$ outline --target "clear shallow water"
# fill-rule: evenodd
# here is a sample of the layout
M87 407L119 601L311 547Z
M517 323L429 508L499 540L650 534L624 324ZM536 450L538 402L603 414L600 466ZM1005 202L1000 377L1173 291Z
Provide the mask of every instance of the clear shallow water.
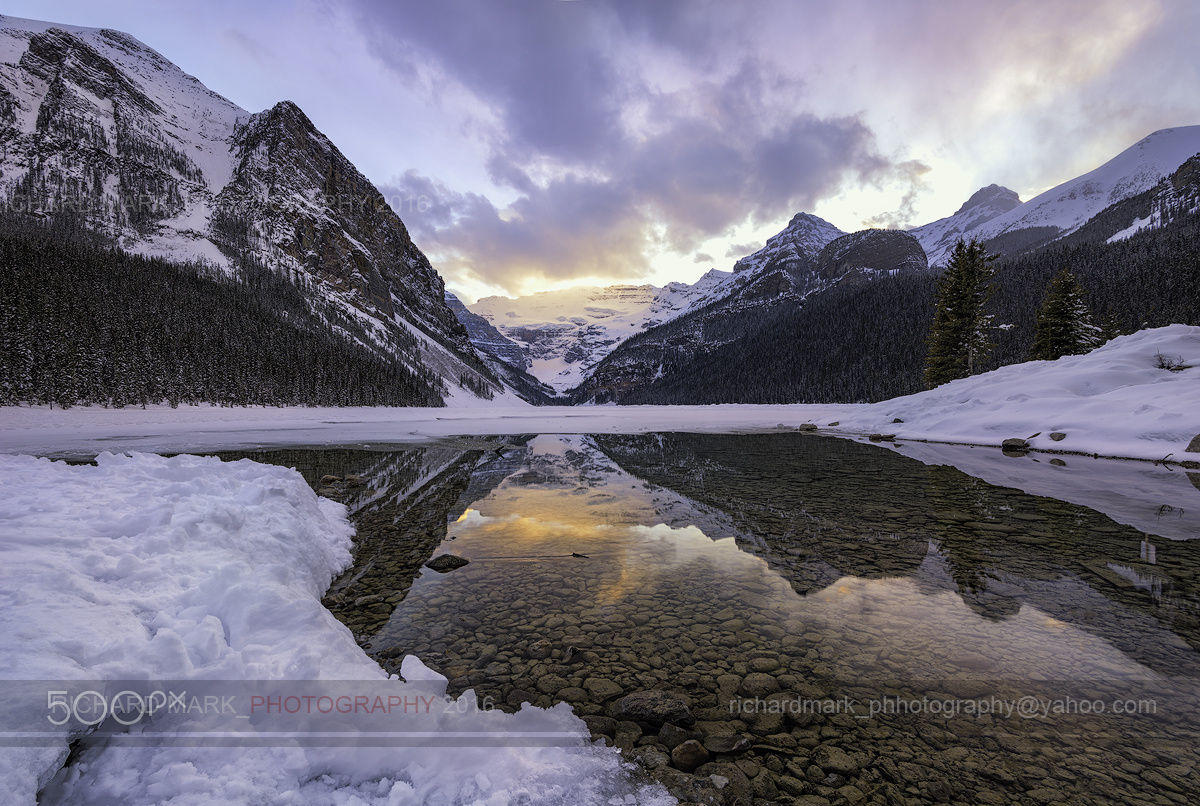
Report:
M1189 803L1200 788L1197 709L1200 542L1170 541L1117 524L1091 509L988 485L950 468L927 466L878 447L807 435L665 435L451 440L398 451L274 451L253 457L298 466L319 490L348 502L360 531L355 565L331 590L327 603L380 662L394 671L409 652L450 677L452 689L470 688L506 707L568 701L596 733L614 741L685 799L716 802L1037 803ZM691 714L661 727L657 719L627 720L619 698L644 689L678 694ZM442 552L460 555L471 563L444 575L419 567ZM688 738L707 748L663 763ZM323 484L325 473L356 480Z

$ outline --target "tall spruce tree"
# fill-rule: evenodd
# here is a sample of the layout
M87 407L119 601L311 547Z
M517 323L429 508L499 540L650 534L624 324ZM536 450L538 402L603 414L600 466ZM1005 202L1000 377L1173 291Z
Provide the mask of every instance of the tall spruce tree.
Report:
M1066 355L1086 353L1105 341L1101 329L1095 323L1081 287L1072 273L1066 268L1053 277L1048 286L1037 317L1031 355L1034 360L1054 360Z
M987 304L993 292L992 280L994 272L991 263L995 258L976 239L966 243L960 238L938 283L937 298L932 328L929 335L925 374L926 385L932 387L979 372L991 346L992 315L987 311Z

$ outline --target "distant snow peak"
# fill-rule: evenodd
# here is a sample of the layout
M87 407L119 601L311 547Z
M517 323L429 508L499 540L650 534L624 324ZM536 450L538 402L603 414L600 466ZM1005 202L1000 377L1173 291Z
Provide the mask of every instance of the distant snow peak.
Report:
M541 292L514 298L495 296L482 298L468 307L469 311L486 319L499 333L519 346L525 355L529 373L558 392L565 392L576 387L597 363L626 339L725 296L736 278L731 273L712 269L692 284L674 282L660 288L649 284L623 284L604 287L580 287Z

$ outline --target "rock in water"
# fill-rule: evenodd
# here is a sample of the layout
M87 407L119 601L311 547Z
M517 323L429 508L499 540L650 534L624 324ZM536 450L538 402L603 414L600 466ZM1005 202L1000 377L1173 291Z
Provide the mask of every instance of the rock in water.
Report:
M1023 453L1028 452L1030 448L1030 444L1027 440L1020 438L1008 438L1003 441L1001 447L1006 452Z
M469 563L468 559L452 554L444 554L430 560L424 565L430 569L440 573L444 573L462 567Z
M690 709L690 701L683 695L661 690L647 690L629 694L617 700L612 709L613 716L617 719L661 725L667 721L680 725L691 725L695 721Z
M846 775L852 774L858 770L859 765L855 760L839 747L832 745L821 745L813 755L813 760L823 771Z
M677 768L684 771L691 771L705 762L709 759L709 752L696 740L690 739L675 747L671 754L672 764Z

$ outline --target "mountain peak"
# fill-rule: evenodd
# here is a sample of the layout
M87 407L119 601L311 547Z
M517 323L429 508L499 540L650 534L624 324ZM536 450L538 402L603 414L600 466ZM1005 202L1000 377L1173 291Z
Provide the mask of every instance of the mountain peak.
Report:
M794 215L784 229L767 240L764 246L756 252L738 260L733 269L735 273L760 270L769 265L778 265L783 263L813 261L825 244L846 233L820 217L800 211Z
M981 188L971 195L965 203L956 211L956 215L963 213L971 209L985 205L1002 212L1020 205L1021 201L1018 194L1009 188L996 184L990 184Z
M832 224L818 216L805 212L798 212L790 219L786 229L793 229L800 226L815 227L823 229L836 228Z

